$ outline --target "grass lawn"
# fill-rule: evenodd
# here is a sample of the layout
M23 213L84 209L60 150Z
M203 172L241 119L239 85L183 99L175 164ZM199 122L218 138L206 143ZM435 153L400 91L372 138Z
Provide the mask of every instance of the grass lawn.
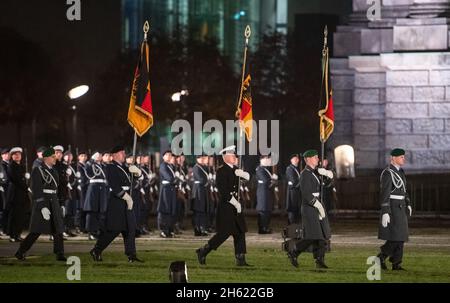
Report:
M241 268L235 266L232 241L228 241L218 250L208 254L206 266L199 266L194 250L200 246L199 242L172 240L157 240L138 243L138 256L146 262L129 264L121 250L122 242L112 244L117 248L106 250L103 254L104 262L94 263L87 251L92 247L92 243L81 242L77 244L81 247L82 253L66 253L66 256L75 255L81 258L81 282L168 282L168 268L171 261L182 260L187 261L189 282L360 282L379 283L367 280L366 272L369 267L366 263L367 257L377 254L377 247L373 245L332 245L332 251L326 255L326 262L330 269L317 271L310 253L302 254L299 258L300 267L296 269L290 265L285 253L281 251L279 242L269 243L253 243L248 246L247 262L254 266ZM450 247L432 246L428 247L412 246L406 244L403 266L408 270L404 272L382 271L381 282L450 282ZM52 254L36 256L30 255L24 263L10 257L0 257L0 282L64 282L77 283L66 279L66 272L69 266L60 262L56 262ZM49 254L52 248L51 243L47 243ZM4 241L1 245L8 245Z

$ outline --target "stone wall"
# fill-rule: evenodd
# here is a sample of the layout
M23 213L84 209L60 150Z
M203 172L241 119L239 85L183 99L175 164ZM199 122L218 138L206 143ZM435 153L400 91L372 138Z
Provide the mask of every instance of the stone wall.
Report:
M395 147L401 147L407 150L407 169L418 173L428 171L445 171L450 169L450 52L447 52L449 41L448 18L437 17L447 13L450 1L413 0L383 1L382 20L370 22L362 17L366 1L354 0L354 13L350 18L350 24L338 28L334 36L334 57L331 61L331 73L335 106L335 132L329 142L332 147L342 144L351 144L355 147L356 165L357 169L376 169L385 166L389 158L389 150Z

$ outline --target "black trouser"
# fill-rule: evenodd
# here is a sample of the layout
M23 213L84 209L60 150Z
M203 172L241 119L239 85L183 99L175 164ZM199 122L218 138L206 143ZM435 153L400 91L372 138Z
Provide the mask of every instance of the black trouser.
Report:
M233 236L234 244L235 254L245 254L246 252L246 246L245 233L240 232L240 233L233 234L225 233L221 233L217 232L208 242L211 248L215 250L231 236Z
M26 214L24 205L14 205L14 206L10 208L8 216L8 225L7 229L9 234L11 238L19 238L24 228L25 223L26 219Z
M19 252L23 254L27 252L32 246L39 237L42 234L38 233L33 233L33 232L28 234L26 238L22 241L19 248ZM64 250L63 239L62 233L57 233L53 234L54 239L53 242L53 251L54 253L59 255L59 254L63 255L64 254Z
M193 224L194 228L199 229L206 229L208 225L208 214L205 212L195 211L194 209L193 218Z
M77 209L75 217L75 226L79 228L81 232L85 232L86 222L86 212L85 212L81 209Z
M299 211L295 211L297 212L288 212L288 225L293 224L299 224L300 222L300 216Z
M128 256L136 256L135 234L135 230L134 230L118 232L120 231L105 231L101 233L94 247L94 249L100 253L107 248L110 243L121 233L124 241L125 253Z
M158 228L167 235L174 231L174 227L176 220L176 215L172 215L160 213L158 213L158 219L157 217L158 223Z
M402 241L386 241L386 243L380 247L381 251L381 253L386 256L390 256L389 261L394 264L398 264L402 263L404 242Z
M326 241L324 240L304 239L298 241L295 245L295 251L298 255L299 254L304 251L307 250L310 245L313 245L313 255L314 259L324 258L325 254L326 246Z
M269 211L258 211L258 224L259 232L269 230L270 223L271 217L271 212Z

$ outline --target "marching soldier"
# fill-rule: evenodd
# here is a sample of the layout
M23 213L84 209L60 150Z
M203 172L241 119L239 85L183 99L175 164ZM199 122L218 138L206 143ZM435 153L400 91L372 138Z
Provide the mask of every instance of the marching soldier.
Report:
M174 223L175 225L177 207L176 192L176 187L177 180L174 169L175 158L171 151L166 151L163 155L163 161L160 166L160 192L157 210L158 214L158 226L161 231L160 236L165 238L174 236Z
M206 257L211 250L215 250L231 236L233 236L236 261L236 266L249 266L245 261L246 247L245 234L247 230L244 214L242 212L242 205L237 199L239 184L239 178L250 179L249 173L237 168L238 160L235 153L235 145L224 148L221 152L225 164L217 170L217 175L216 179L220 197L220 201L218 205L216 225L217 233L210 239L206 245L196 250L198 260L200 264L206 264Z
M57 145L53 147L54 151L55 149L56 161L54 168L58 174L59 181L58 182L58 189L57 193L59 201L59 203L62 207L63 213L63 218L65 217L66 213L65 203L68 197L68 192L66 174L67 167L63 162L63 155L64 149L61 145ZM50 238L51 242L53 240L53 236L51 234Z
M278 176L276 174L272 174L269 170L271 166L271 160L270 155L263 155L260 159L260 166L257 167L256 172L257 183L256 200L256 210L258 213L258 234L269 234L273 232L270 228L270 223L271 215L273 208L273 204L274 194L273 190L276 180L278 180Z
M300 157L297 153L290 156L290 165L286 169L287 186L286 201L286 210L288 214L288 224L300 224L300 206L301 202L300 189L300 172L299 167Z
M77 236L71 232L75 226L74 218L75 219L77 204L77 178L76 169L72 163L73 159L73 155L71 151L66 151L63 158L64 160L63 164L66 166L66 173L65 175L67 183L67 190L68 194L67 198L65 202L65 208L66 212L64 220L65 226L65 232L62 234L67 237L72 237Z
M385 262L387 256L392 264L392 270L405 270L401 265L402 262L404 242L408 241L409 232L408 231L408 219L412 214L412 205L406 190L406 179L404 171L401 167L405 164L405 150L397 148L391 151L391 161L389 166L383 170L380 179L380 192L381 214L381 221L379 225L379 229L378 238L386 241L384 245L380 247L381 251L378 256L380 259L382 269L387 269Z
M31 177L28 173L26 173L24 165L21 164L22 154L23 150L19 147L15 147L10 150L11 160L8 173L9 181L9 185L7 198L8 212L8 230L10 237L10 242L18 242L22 241L21 235L26 219L26 213L29 212L30 204L28 195L29 189L26 181Z
M120 146L116 146L111 151L113 159L111 163L106 166L106 176L108 185L110 189L110 193L105 216L104 229L100 235L94 247L90 252L95 262L102 261L101 252L121 233L124 240L125 253L128 257L128 262L142 262L136 255L135 235L136 225L135 216L133 210L133 201L130 195L131 178L130 173L139 174L140 169L133 165L128 168L124 165L125 157L124 147Z
M9 185L8 173L9 161L9 157L10 157L8 148L1 148L1 155L2 159L0 163L0 209L1 213L0 220L0 228L3 230L0 230L0 235L8 234L7 229L8 220L7 199L7 192Z
M89 184L87 188L85 201L83 209L86 214L86 229L89 233L88 240L95 240L99 235L103 219L106 212L108 200L107 178L106 177L105 168L101 162L102 156L99 152L95 152L91 158L92 162L86 169L86 175L89 180Z
M313 245L313 256L315 260L317 268L328 268L324 262L326 247L326 242L331 236L330 227L323 203L321 202L320 191L320 187L321 183L319 174L316 169L319 163L318 152L315 150L308 150L303 155L306 165L300 176L300 188L302 200L301 208L303 232L303 239L296 241L294 250L288 251L287 253L292 265L298 267L297 257L311 245Z
M208 216L210 204L209 200L208 189L207 189L210 185L208 181L208 175L207 168L205 164L208 158L205 154L197 155L196 163L193 168L193 174L194 182L193 186L191 210L193 211L194 236L206 236L209 234L206 230L208 223Z
M43 153L43 162L41 166L37 167L32 170L31 183L33 202L30 226L30 232L22 242L14 257L20 260L25 260L25 254L31 247L41 234L52 234L54 238L54 247L53 251L56 255L56 261L67 261L64 255L63 233L64 229L63 218L63 210L58 198L57 191L59 187L58 182L59 175L54 168L56 161L55 152L53 148L48 148Z
M329 163L327 159L323 159L322 163L322 167L318 169L319 173L324 172L322 175L323 177L323 200L322 202L324 203L327 214L328 215L330 215L334 205L333 201L334 201L336 190L334 184L333 178L334 176L332 172L332 171L327 169Z
M134 212L136 222L139 223L139 218L141 211L141 207L143 202L142 199L142 181L144 177L141 171L140 172L139 178L131 178L132 185L131 196L133 200L133 214ZM133 154L128 154L126 158L126 162L125 166L128 168L134 166L133 161L134 159ZM139 224L136 224L136 237L140 237L142 233L141 229ZM136 157L136 164L139 165L141 157L138 154Z
M77 173L76 171L77 177L77 191L78 195L77 204L77 211L75 219L76 225L78 229L77 232L81 233L86 231L86 214L83 209L85 201L86 196L87 188L89 184L89 180L86 174L86 169L87 153L84 151L79 151L78 154Z

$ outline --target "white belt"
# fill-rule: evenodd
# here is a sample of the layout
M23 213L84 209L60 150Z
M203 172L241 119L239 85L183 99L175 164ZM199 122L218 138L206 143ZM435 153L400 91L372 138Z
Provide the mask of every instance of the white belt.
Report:
M200 181L194 181L195 184L200 184L202 182Z
M55 194L58 192L55 190L47 189L43 189L43 193L51 194Z
M122 189L124 190L128 190L131 188L128 186L122 186Z
M104 179L92 179L88 182L91 183L106 183L106 180Z
M170 182L165 180L162 180L162 184L170 184Z
M261 181L263 180L258 180L258 184L259 182L260 184L265 182Z
M390 199L400 200L404 200L405 198L405 196L397 195L390 195Z
M319 197L320 195L320 193L318 192L316 192L311 194L315 197Z

